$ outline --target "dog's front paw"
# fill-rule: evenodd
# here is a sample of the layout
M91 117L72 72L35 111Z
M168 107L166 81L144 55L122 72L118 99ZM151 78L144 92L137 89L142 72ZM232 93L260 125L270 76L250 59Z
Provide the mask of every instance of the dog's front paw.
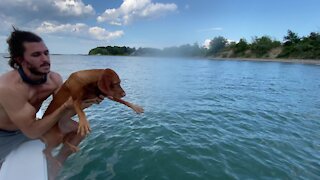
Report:
M135 112L139 114L144 112L144 109L141 107L137 105L132 104L132 108Z
M88 122L87 121L83 121L79 120L78 131L77 133L81 135L81 136L85 136L90 133L91 130Z

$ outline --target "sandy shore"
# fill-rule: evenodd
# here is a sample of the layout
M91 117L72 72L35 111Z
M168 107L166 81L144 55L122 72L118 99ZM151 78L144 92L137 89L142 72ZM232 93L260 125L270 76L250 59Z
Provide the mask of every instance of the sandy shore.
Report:
M320 65L320 60L308 59L270 59L248 58L210 58L208 59L219 60L226 60L243 61L250 61L267 62L277 62L290 63L294 63L307 64Z

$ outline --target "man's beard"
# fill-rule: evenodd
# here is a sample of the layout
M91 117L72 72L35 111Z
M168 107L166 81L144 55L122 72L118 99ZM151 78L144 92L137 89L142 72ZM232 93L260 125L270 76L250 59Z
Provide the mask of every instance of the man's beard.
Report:
M49 74L47 73L46 73L38 71L38 69L33 67L28 69L30 70L29 71L33 74L39 76L43 76Z
M32 66L28 68L31 73L38 76L43 76L48 74L48 72L41 72L38 70L39 69L33 66ZM42 66L49 65L50 67L50 64L49 63L45 63L40 66L41 67Z

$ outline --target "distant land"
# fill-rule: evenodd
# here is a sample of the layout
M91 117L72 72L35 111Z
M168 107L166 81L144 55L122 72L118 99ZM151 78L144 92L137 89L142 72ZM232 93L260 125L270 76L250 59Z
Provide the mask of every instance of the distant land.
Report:
M251 43L248 43L246 39L241 39L237 42L228 42L227 39L221 36L215 37L211 40L209 47L199 46L196 42L192 45L188 44L177 47L170 47L161 49L153 48L137 48L139 49L123 46L115 46L97 47L90 50L88 54L91 55L106 55L129 56L156 56L173 57L171 56L194 57L219 58L227 58L251 59L269 59L288 60L292 59L307 60L311 60L308 62L320 62L320 34L317 32L311 32L308 36L300 37L292 31L288 29L287 35L283 37L283 42L270 38L270 36L254 37Z

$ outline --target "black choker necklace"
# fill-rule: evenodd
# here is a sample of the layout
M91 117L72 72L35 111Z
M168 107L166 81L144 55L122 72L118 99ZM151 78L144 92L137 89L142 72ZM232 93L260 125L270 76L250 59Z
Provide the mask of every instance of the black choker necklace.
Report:
M23 81L28 84L33 85L39 85L44 84L47 80L47 75L44 75L41 79L37 80L33 80L27 77L27 76L23 70L23 69L24 68L20 67L19 66L18 71Z

